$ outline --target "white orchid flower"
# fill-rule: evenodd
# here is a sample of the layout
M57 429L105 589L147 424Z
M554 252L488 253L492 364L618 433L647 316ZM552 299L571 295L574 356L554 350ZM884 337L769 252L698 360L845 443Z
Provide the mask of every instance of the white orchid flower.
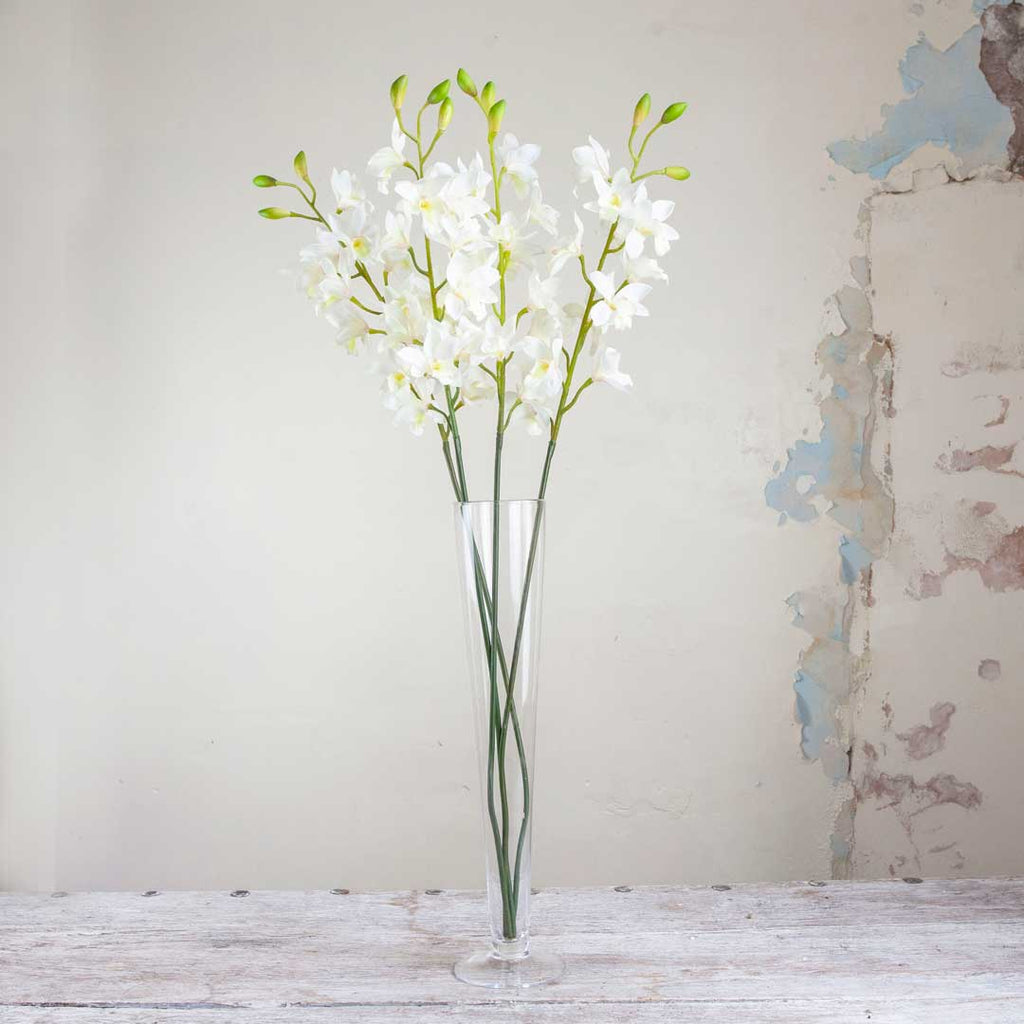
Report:
M553 339L540 339L530 335L523 339L520 351L532 361L532 367L524 374L520 390L520 397L531 404L548 403L560 396L564 378L561 365L561 340L557 338Z
M433 316L428 286L422 276L417 274L402 283L400 288L391 283L383 289L385 300L383 310L382 327L386 331L389 345L411 345L415 340L422 339Z
M322 258L310 259L303 259L300 252L300 260L298 268L293 271L293 276L298 289L315 302L319 302L319 291L320 285L326 277L336 275L336 270L334 265L330 260Z
M610 176L610 153L599 143L592 136L588 136L588 145L574 148L572 152L573 159L576 165L576 174L577 182L584 183L591 181L596 176L606 181Z
M578 214L573 213L576 230L575 235L567 239L560 245L551 250L549 264L549 274L553 275L558 274L568 261L578 259L582 252L582 242L584 231L584 225Z
M325 310L324 316L336 329L336 340L350 355L356 355L362 352L368 337L369 326L353 305L347 302L339 302L332 305Z
M498 224L491 223L489 230L489 237L500 246L506 255L506 276L512 277L522 268L531 264L539 249L532 240L533 236L520 216L514 211L504 211Z
M593 179L597 194L597 200L583 204L586 210L598 213L602 221L613 222L631 213L635 190L629 172L624 168L619 168L609 181L596 174Z
M330 178L334 207L328 194L313 240L299 251L298 285L315 304L316 312L334 326L339 344L362 359L380 383L381 399L397 421L419 436L433 423L445 424L446 389L458 389L461 404L495 400L498 376L505 388L505 409L532 434L544 434L567 402L593 381L622 391L632 387L631 377L620 369L620 353L607 345L609 330L624 330L649 313L644 304L652 282L668 280L658 261L680 236L669 224L675 203L653 200L625 168L613 169L609 151L591 136L571 153L577 183L591 182L595 191L578 202L567 237L558 235L559 213L544 201L537 168L541 148L505 133L497 146L498 183L493 180L490 163L478 151L468 160L434 161L420 177L397 172L408 165L409 138L394 119L389 144L373 153L366 166L384 200L370 201L355 174L335 169ZM582 207L606 222L599 236L602 243L611 223L618 226L599 270L584 260ZM586 355L574 367L574 381L567 383L569 354L586 343ZM501 217L495 217L495 184L504 185ZM578 273L562 273L570 262L583 265L583 286Z
M457 363L457 344L449 324L432 321L428 327L421 346L410 345L396 352L396 362L412 376L416 378L428 378L438 381L442 386L458 387L460 383L460 375Z
M527 219L529 223L535 224L548 234L556 235L559 215L558 211L543 202L540 188L535 184L531 191L529 208L527 212Z
M337 221L334 215L329 214L327 218L329 227L316 227L314 241L301 249L299 253L300 262L309 263L326 261L330 263L335 270L350 271L355 268L350 266L353 262L350 254L343 254L343 244L335 229Z
M398 271L410 271L414 270L409 251L412 245L412 219L404 212L389 211L385 212L384 229L378 241L378 256L391 275Z
M531 310L542 310L557 318L561 311L558 299L558 294L560 286L560 279L554 275L542 279L535 271L530 277L528 283L528 304Z
M602 347L597 360L597 367L592 374L592 378L595 383L605 383L617 390L624 391L629 390L632 386L632 380L630 376L619 369L620 354L616 349L609 347Z
M371 157L368 163L368 170L377 178L379 191L383 194L387 195L389 191L389 183L392 176L396 171L403 167L406 161L404 154L406 138L396 118L392 125L391 146L381 148Z
M599 330L606 331L611 327L617 330L629 329L634 317L643 317L648 315L648 310L642 304L642 300L651 290L650 286L639 283L627 284L617 290L615 286L614 274L594 270L590 276L601 299L593 308L590 315L592 321Z
M521 341L523 333L511 319L502 325L495 317L488 317L484 323L482 336L479 342L479 351L482 356L497 361L507 360L516 351L517 343Z
M460 399L466 403L479 402L493 398L496 393L496 385L494 379L479 367L474 366L460 367L461 373Z
M641 256L646 238L652 238L656 254L661 257L668 252L672 241L679 238L678 232L665 222L672 213L676 204L672 201L664 200L652 201L648 198L645 185L641 183L638 187L628 214L629 228L625 242L625 251L628 257L635 259Z
M485 196L490 182L490 176L484 169L481 156L477 155L467 168L460 159L457 164L457 169L449 176L441 194L450 215L458 222L485 215L491 207Z
M414 436L421 436L428 425L443 422L443 416L439 413L430 409L430 400L425 397L417 397L410 387L397 391L393 397L394 401L393 407L395 411L394 421L396 425L406 425Z
M519 198L525 198L533 184L537 179L537 172L533 165L539 157L541 150L537 144L520 144L515 134L507 133L498 148L505 175Z
M541 405L535 405L525 400L521 400L519 405L515 406L510 417L510 424L520 423L524 425L528 434L532 436L539 436L545 433L553 417L550 411Z
M322 314L337 302L348 300L352 293L351 282L347 276L342 276L332 271L332 273L323 277L316 289L315 296L315 307L318 315Z
M354 260L365 263L378 262L377 227L368 221L368 212L365 206L354 206L339 216L329 218L333 228L333 234L341 243Z
M478 319L483 318L488 305L497 301L498 295L496 288L501 277L497 268L497 251L489 247L475 251L460 251L453 254L447 268L447 286L445 290L444 307L449 316L457 318L467 311Z
M632 283L654 280L667 281L669 277L654 258L641 256L633 260L624 253L621 263L625 279Z
M401 181L396 183L394 190L403 202L403 211L413 217L421 217L424 232L432 239L442 240L443 219L449 214L448 206L443 196L443 192L453 173L450 167L439 163L434 165L425 177L414 181Z
M345 211L362 205L366 200L366 195L355 176L346 170L340 171L333 169L331 177L331 185L336 204L336 213L341 213Z

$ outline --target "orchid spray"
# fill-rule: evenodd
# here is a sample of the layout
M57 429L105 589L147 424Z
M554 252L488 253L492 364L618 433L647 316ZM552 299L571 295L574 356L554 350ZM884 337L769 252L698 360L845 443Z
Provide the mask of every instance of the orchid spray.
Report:
M436 85L411 117L406 109L407 75L396 78L389 92L394 115L390 143L373 154L367 166L381 198L372 203L356 176L346 170L332 172L330 200L324 204L311 179L302 151L294 159L295 182L260 174L252 180L258 188L281 187L297 193L305 207L298 211L275 206L258 211L267 220L302 219L314 224L314 239L299 252L299 284L348 353L364 357L379 380L383 403L415 436L435 427L456 501L470 501L461 441L462 414L472 406L492 405L495 436L491 498L495 504L490 572L474 548L476 604L489 671L487 810L497 859L503 937L516 939L524 842L531 812L530 781L515 699L527 600L536 555L540 515L533 530L514 640L510 652L499 635L497 582L503 445L506 433L517 425L547 440L537 497L543 503L563 422L589 388L601 384L624 391L633 385L609 339L649 313L644 304L653 282L668 280L659 263L679 234L668 223L675 202L648 196L648 183L658 179L686 180L690 171L677 165L641 169L651 137L685 113L686 103L673 102L648 129L651 99L646 93L636 102L627 141L626 165L613 168L610 152L593 138L572 152L581 209L597 231L596 255L586 255L584 219L574 210L572 230L559 238L557 211L544 202L536 166L541 148L502 131L507 106L490 81L479 90L465 70L458 70L457 86L479 109L486 131L486 151L452 164L433 158L455 112L448 79ZM514 845L508 807L505 751L510 737L517 748L523 806Z

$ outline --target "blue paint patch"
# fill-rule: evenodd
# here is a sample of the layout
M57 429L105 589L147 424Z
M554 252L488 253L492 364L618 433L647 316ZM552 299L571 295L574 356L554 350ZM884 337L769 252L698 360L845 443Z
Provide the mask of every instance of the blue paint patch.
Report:
M832 392L833 396L841 400L846 400L849 396L849 392L847 388L839 384L834 384Z
M986 165L1005 166L1007 145L1014 128L1011 112L996 99L979 67L982 30L980 25L971 28L945 51L939 51L924 37L908 49L899 68L908 97L895 104L882 106L883 128L863 140L849 139L834 142L826 148L834 161L856 173L868 173L873 179L882 179L894 167L927 142L946 147L961 159L965 174Z
M798 720L801 726L801 749L808 760L820 757L824 741L835 733L833 709L831 699L826 688L802 669L796 673L794 684Z
M833 833L830 839L830 846L833 857L839 860L845 860L849 858L852 852L852 844L846 839L837 834Z
M827 423L823 425L820 441L812 442L798 440L787 452L788 457L786 467L765 485L764 494L768 506L797 521L806 522L816 519L820 513L810 500L831 479L833 462L836 454L836 444ZM802 494L798 489L798 481L807 477L812 478L813 482Z
M863 571L874 561L875 557L858 539L843 535L839 545L839 550L841 561L841 577L843 582L848 585L852 585Z
M980 15L989 7L994 6L1006 6L1013 0L974 0L972 7L973 12Z

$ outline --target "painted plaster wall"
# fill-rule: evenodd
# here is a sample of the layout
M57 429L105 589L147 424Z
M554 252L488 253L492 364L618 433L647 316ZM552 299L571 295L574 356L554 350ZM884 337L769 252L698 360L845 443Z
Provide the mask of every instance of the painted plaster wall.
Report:
M1024 117L1024 5L978 1L970 6L913 4L941 44L922 34L899 62L905 98L882 106L880 126L828 146L837 164L874 182L862 205L850 280L826 305L835 321L816 352L821 374L821 428L812 440L798 440L764 492L781 521L824 522L839 537L833 577L790 596L795 624L813 637L799 659L794 686L803 753L819 763L835 789L832 871L837 877L1019 872L1024 798L1018 779L1018 732L1024 720L1020 631L1024 582L1024 474L1018 450L1024 425L1018 414L1024 379L1024 187L1020 180Z
M382 145L388 75L402 69L423 83L464 62L503 82L543 151L553 199L569 191L567 116L610 144L641 86L692 103L672 156L696 170L679 196L685 233L648 326L627 353L637 394L584 409L552 488L535 864L539 884L732 880L1013 868L1008 840L1022 831L1009 768L1022 649L1004 625L1020 609L965 562L925 601L905 593L914 572L945 572L934 523L953 523L958 497L998 504L987 519L1006 535L1022 520L1010 458L978 451L1019 437L1013 374L945 376L931 346L949 300L964 303L945 358L1015 364L1012 246L991 247L986 229L1012 223L1021 196L1006 172L1014 112L980 73L981 11L964 2L832 6L797 0L745 11L656 0L636 15L608 2L463 10L457 36L441 6L392 5L398 32L383 41L374 11L315 0L297 12L269 3L10 3L0 9L5 104L2 141L12 194L50 198L12 208L4 342L2 469L12 497L0 509L4 605L0 626L0 884L17 889L474 885L480 882L474 764L444 471L436 452L390 429L373 393L275 274L299 239L255 218L249 175L278 168L299 145L328 166ZM525 441L510 455L515 490L534 487L538 451ZM937 165L990 180L922 192ZM945 774L958 798L911 816ZM886 807L881 776L910 779L897 809ZM970 322L970 281L985 287L985 323ZM940 277L906 277L925 245ZM947 408L928 405L937 377L952 387ZM966 676L936 652L945 640L970 668ZM954 547L954 558L984 562L979 547ZM941 200L971 188L967 211ZM998 91L1014 90L1010 51Z
M1024 719L1024 646L1021 641L1024 603L1024 465L1016 450L1024 433L1024 182L973 181L877 198L871 202L872 301L876 331L892 339L896 369L888 436L896 514L890 551L872 567L870 621L870 673L858 694L852 772L856 804L852 868L856 876L1018 873L1020 837L1024 831L1024 789L1020 781L1020 729Z

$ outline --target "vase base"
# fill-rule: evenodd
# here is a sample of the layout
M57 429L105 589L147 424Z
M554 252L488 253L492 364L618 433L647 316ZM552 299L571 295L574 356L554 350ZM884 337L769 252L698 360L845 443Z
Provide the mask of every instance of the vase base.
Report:
M496 990L515 991L554 982L562 976L565 964L556 954L531 952L519 958L505 958L497 955L492 951L482 951L463 958L455 963L453 971L456 978L466 983Z

